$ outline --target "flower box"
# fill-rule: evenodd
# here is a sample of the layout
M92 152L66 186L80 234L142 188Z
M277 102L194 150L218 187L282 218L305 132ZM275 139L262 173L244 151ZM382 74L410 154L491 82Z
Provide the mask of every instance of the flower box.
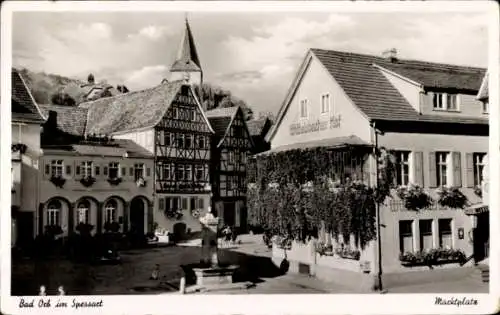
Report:
M173 210L169 209L171 210L165 210L165 216L170 219L174 219L179 220L182 218L183 214L181 210Z
M114 178L108 178L108 182L109 184L114 186L118 185L122 182L122 178L118 177Z
M334 254L333 250L333 246L330 244L321 243L317 243L316 246L316 252L321 256L333 256Z
M433 202L432 198L427 194L423 188L417 185L412 184L408 186L402 186L397 188L397 193L399 197L403 202L406 209L411 210L419 210L423 209L428 208L432 206Z
M94 177L90 176L85 176L80 179L80 182L83 186L88 187L92 186L96 181L96 179Z
M144 178L141 177L137 179L136 182L137 187L145 187L146 185L146 180L145 182Z
M81 234L82 235L86 235L90 234L94 227L93 225L86 223L81 222L76 226L75 230Z
M52 176L50 179L50 180L56 187L61 188L63 187L66 181L66 179L59 175L57 176Z
M467 198L458 188L454 187L450 188L446 187L442 187L437 190L439 197L438 202L441 206L446 207L458 209L463 209L467 204Z
M24 154L27 150L27 145L21 143L11 144L11 151L14 152L21 152L19 153Z
M433 249L431 250L414 252L414 253L411 252L401 253L399 258L403 266L429 266L446 264L453 263L462 263L466 261L466 256L464 252L460 250L450 249Z
M351 249L348 247L338 247L340 248L336 248L335 253L337 255L341 258L346 259L356 260L360 260L360 258L361 254L359 250Z

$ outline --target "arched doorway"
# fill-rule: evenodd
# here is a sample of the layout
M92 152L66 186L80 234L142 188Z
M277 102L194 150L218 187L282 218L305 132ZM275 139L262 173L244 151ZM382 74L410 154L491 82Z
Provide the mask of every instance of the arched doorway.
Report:
M145 235L144 225L145 221L144 216L145 218L145 201L141 198L136 198L131 201L130 208L130 229L131 233L138 235Z

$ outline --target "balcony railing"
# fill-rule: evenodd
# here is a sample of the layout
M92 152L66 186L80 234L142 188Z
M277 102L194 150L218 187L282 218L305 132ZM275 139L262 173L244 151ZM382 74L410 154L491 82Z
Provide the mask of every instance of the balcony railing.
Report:
M411 211L415 212L415 210L411 210L406 208L404 205L404 201L400 200L393 200L395 199L388 201L388 205L391 211L391 212L404 211ZM430 206L426 208L421 210L425 211L440 210L460 210L460 209L441 206L438 202L437 200L434 200Z

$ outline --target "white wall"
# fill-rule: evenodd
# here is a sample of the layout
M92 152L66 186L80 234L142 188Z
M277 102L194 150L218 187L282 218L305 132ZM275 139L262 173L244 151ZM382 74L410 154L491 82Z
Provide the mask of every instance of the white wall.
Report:
M295 93L291 99L288 108L271 141L272 148L295 143L299 143L330 138L345 136L356 135L367 142L371 142L371 133L369 122L361 112L353 103L316 57L312 56L311 62L306 70L302 79ZM305 98L309 100L308 112L309 116L303 123L309 123L327 120L331 114L341 116L340 127L297 135L291 135L289 126L300 121L300 100ZM330 93L330 115L321 115L321 94Z

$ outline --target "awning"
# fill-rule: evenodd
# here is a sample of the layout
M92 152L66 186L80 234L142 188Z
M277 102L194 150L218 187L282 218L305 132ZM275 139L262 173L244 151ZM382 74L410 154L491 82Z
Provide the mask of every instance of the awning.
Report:
M464 210L464 213L467 215L475 215L487 212L489 211L489 207L487 204L479 203L480 204L475 204Z
M267 151L256 154L255 156L260 156L267 155L280 152L301 149L313 149L318 147L335 148L339 148L357 146L367 147L371 148L373 146L354 135L349 136L341 137L336 137L324 139L298 143L294 143L273 148Z

